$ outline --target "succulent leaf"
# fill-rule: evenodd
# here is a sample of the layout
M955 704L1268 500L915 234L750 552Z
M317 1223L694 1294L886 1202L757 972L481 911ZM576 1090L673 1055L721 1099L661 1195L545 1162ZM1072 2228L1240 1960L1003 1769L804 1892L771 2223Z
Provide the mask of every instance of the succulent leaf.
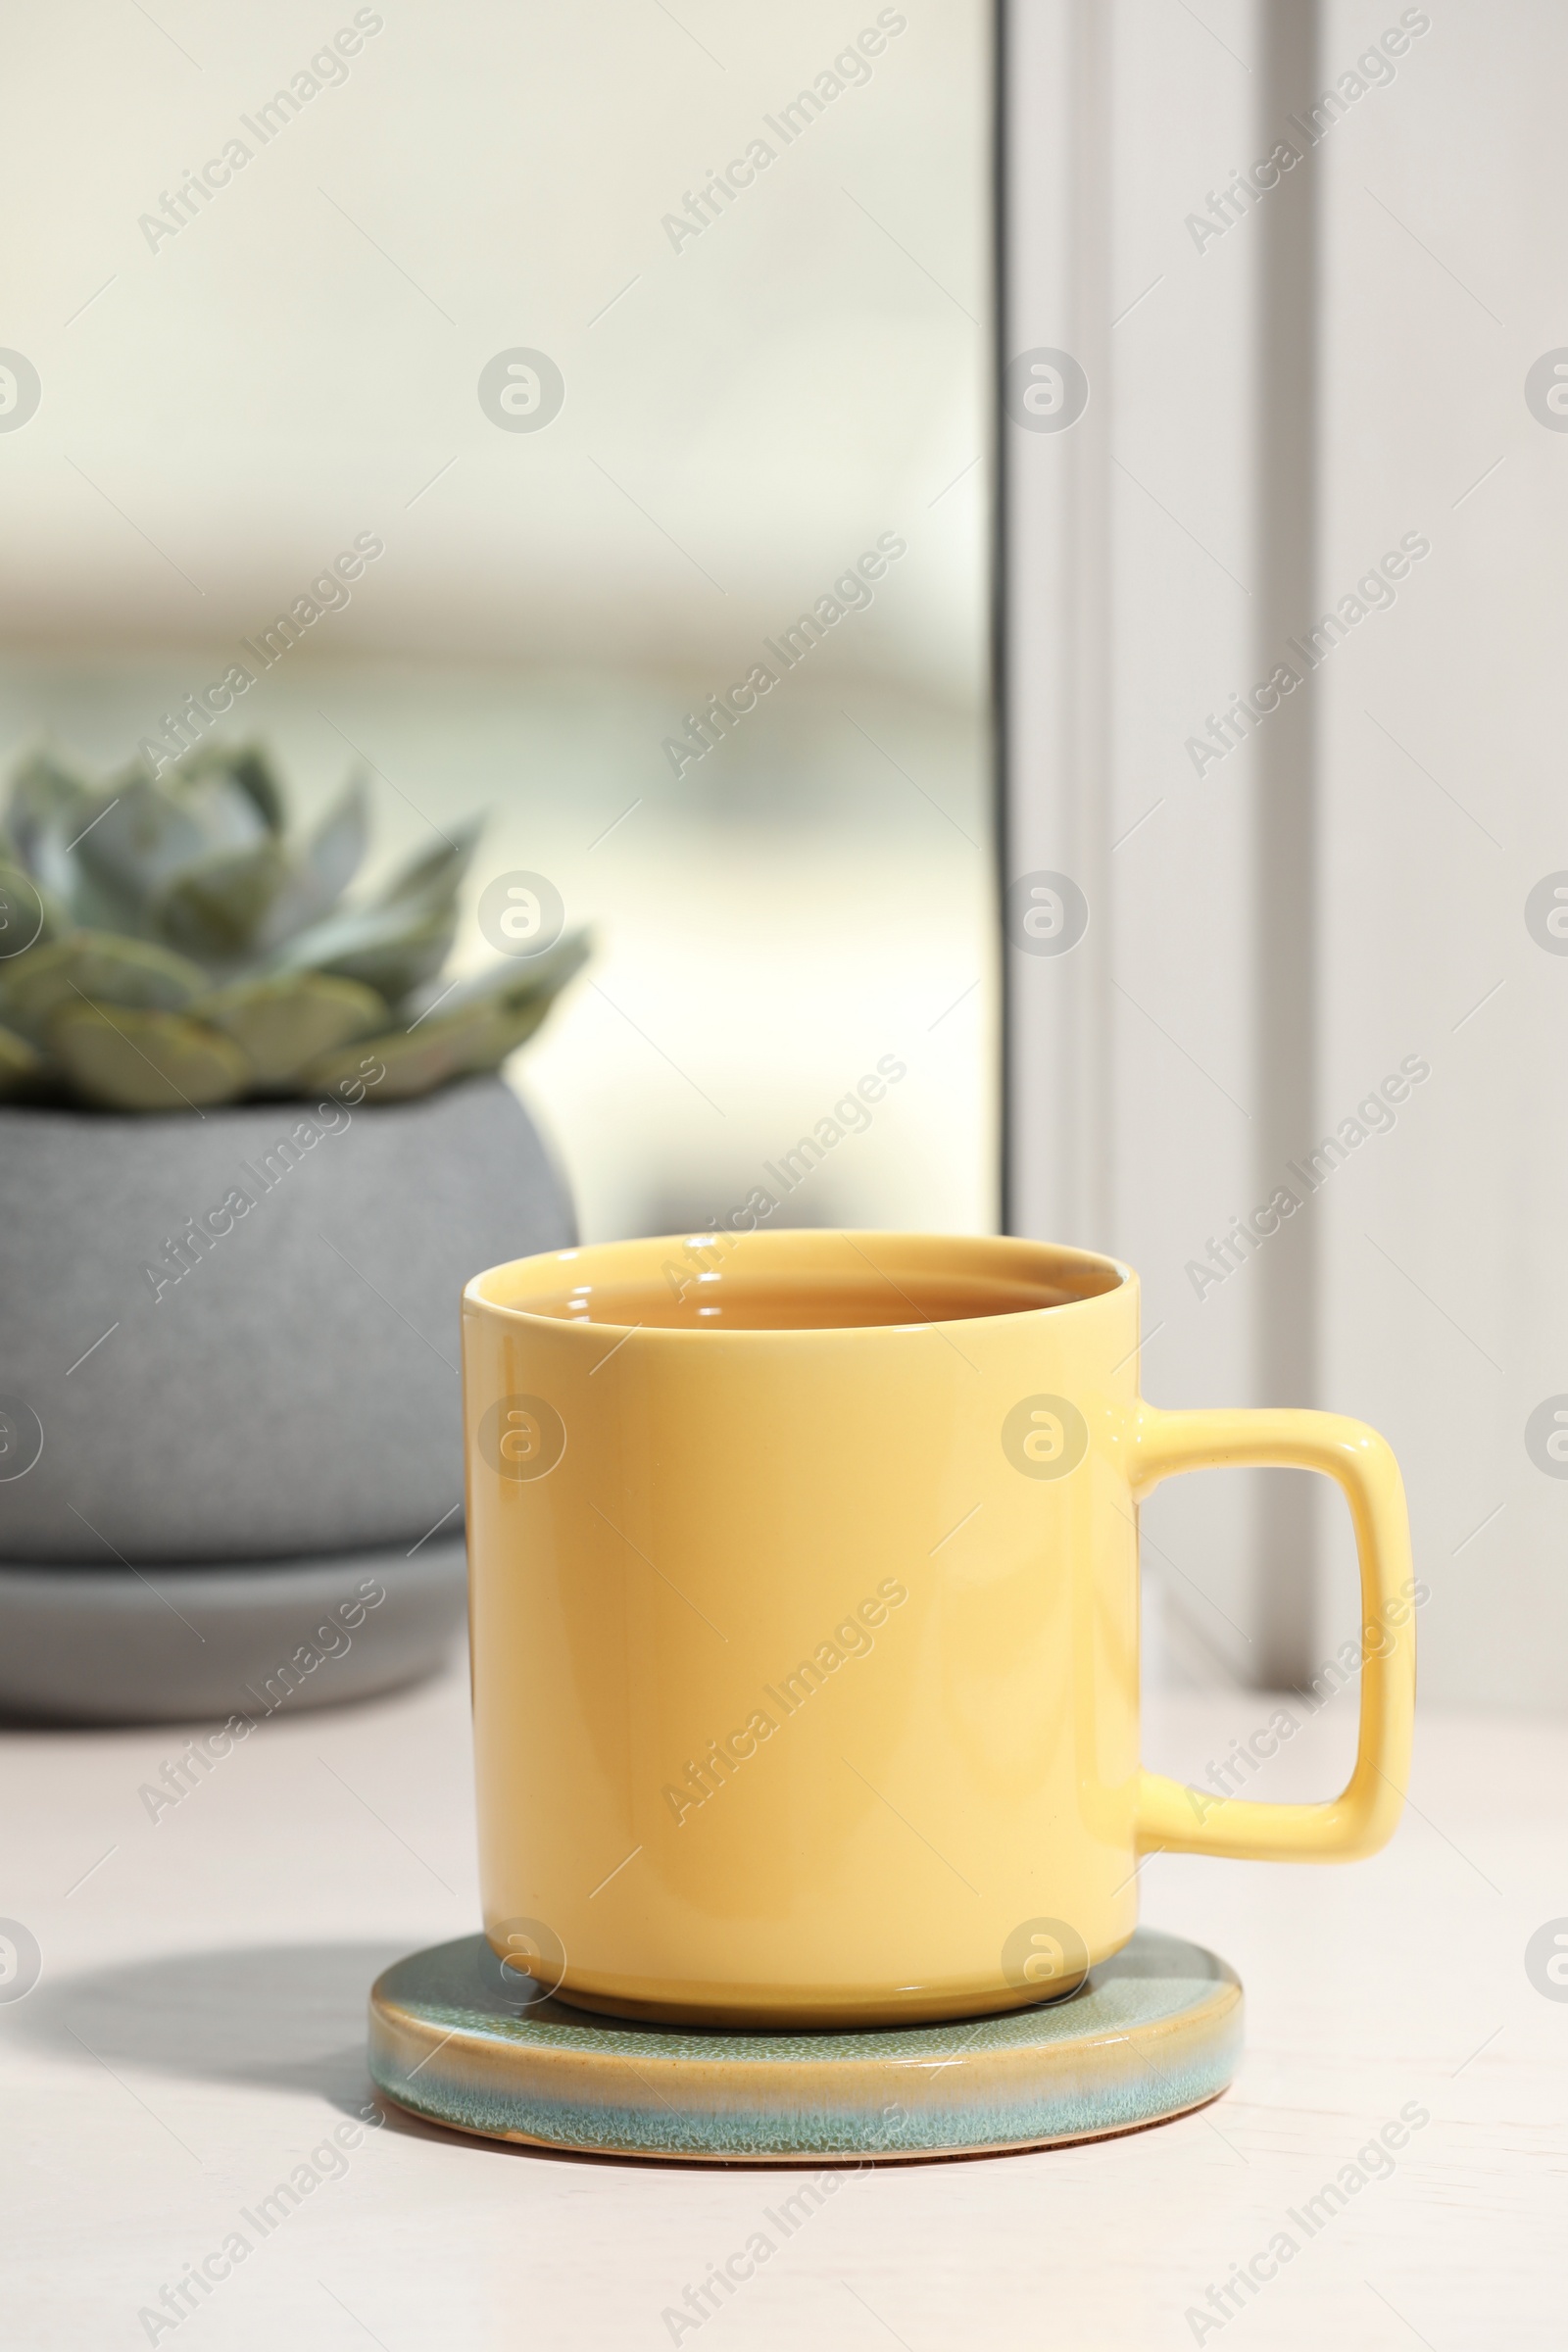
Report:
M492 1007L488 1031L465 1065L469 1071L477 1071L494 1068L538 1030L548 1015L554 997L536 996L508 1007Z
M337 902L360 868L368 845L368 793L364 773L356 773L319 822L305 852L305 862L319 884L323 910Z
M67 903L75 921L83 918L74 906L74 866L70 848L93 814L98 799L90 788L44 750L31 754L14 775L7 812L5 834L7 850L42 888Z
M27 1090L43 1071L45 1066L42 1057L26 1040L8 1029L0 1026L0 1098Z
M261 965L269 962L291 941L331 914L362 860L368 837L368 804L363 777L353 778L300 854L288 853L280 886L250 944L251 958Z
M292 874L292 860L278 842L270 836L240 850L221 853L182 868L158 898L151 910L160 934L178 949L210 964L227 964L242 958L265 931L270 914Z
M8 962L30 947L59 937L70 928L69 919L56 900L20 865L0 856L0 974Z
M457 893L482 830L482 819L473 819L456 828L455 837L443 837L439 848L415 856L376 895L374 905L387 908L416 905L427 908L448 903Z
M409 1031L395 1031L359 1040L351 1052L325 1056L303 1073L307 1085L327 1089L357 1075L368 1057L383 1065L384 1075L366 1100L384 1102L417 1097L455 1077L494 1068L543 1023L553 1000L540 995L526 1004L510 1007L476 1003L454 1013L435 1016Z
M311 974L243 983L205 998L192 1007L193 1015L231 1038L244 1053L256 1085L283 1086L309 1065L357 1038L363 1038L387 1019L387 1006L375 992L356 982Z
M154 944L98 932L74 931L58 941L34 947L0 968L0 1021L35 1043L41 1043L55 1014L85 1001L131 1007L175 1010L190 1003L207 985L200 966Z
M245 1092L250 1078L250 1066L241 1049L225 1035L182 1014L84 1004L58 1012L48 1031L50 1055L65 1069L77 1095L100 1107L131 1111L176 1111L230 1102Z
M195 819L148 774L138 772L124 779L118 790L104 801L89 829L84 830L74 852L80 865L135 906L144 907L182 866L199 858L208 846Z
M227 771L249 798L270 833L276 837L285 830L286 810L280 784L264 752L257 746L249 746L223 759Z
M441 990L434 981L414 993L405 1008L414 1015L439 1004L448 1014L476 1004L507 1008L517 1007L542 996L548 1000L561 991L591 955L591 936L585 929L566 934L541 955L527 958L508 958L491 964L449 990Z
M71 837L89 812L95 797L89 785L41 748L25 758L13 777L5 828L23 865L34 872L47 836Z
M398 1101L423 1095L467 1068L466 1053L477 1040L483 1017L466 1016L456 1024L431 1022L410 1034L398 1030L359 1041L351 1051L325 1054L301 1074L308 1089L328 1091L361 1074L364 1061L373 1058L384 1070L366 1098L368 1102Z
M456 907L445 905L427 912L416 905L386 907L351 907L341 909L290 939L271 960L277 972L312 970L360 981L395 1004L441 966L457 930Z
M238 746L206 739L168 764L155 781L157 790L183 806L201 824L219 827L226 840L236 822L252 831L256 819L268 834L280 835L286 828L286 808L281 788L269 757L259 745Z

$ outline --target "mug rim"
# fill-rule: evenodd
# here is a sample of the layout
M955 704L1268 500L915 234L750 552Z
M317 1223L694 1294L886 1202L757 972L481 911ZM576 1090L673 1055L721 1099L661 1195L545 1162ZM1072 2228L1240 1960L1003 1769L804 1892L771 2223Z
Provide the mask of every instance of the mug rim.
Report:
M463 1307L540 1331L636 1335L643 1344L802 1342L945 1331L1020 1321L1030 1316L1071 1314L1094 1308L1137 1282L1133 1267L1108 1253L1013 1235L934 1233L901 1229L788 1227L769 1232L727 1233L717 1228L582 1244L503 1261L472 1276L463 1287ZM752 1327L615 1323L589 1315L579 1319L542 1313L490 1294L485 1287L527 1268L562 1268L613 1253L641 1266L649 1253L690 1247L715 1249L760 1244L770 1256L806 1257L811 1245L835 1240L911 1247L921 1251L974 1251L994 1261L997 1253L1019 1253L1061 1270L1078 1269L1110 1277L1082 1295L992 1314L958 1317L915 1317L903 1324L831 1323Z

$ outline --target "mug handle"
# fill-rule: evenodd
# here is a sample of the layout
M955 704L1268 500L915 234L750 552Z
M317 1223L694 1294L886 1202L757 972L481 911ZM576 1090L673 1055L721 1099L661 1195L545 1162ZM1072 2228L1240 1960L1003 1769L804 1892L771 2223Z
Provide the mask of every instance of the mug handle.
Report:
M1410 1764L1415 1692L1415 1638L1408 1519L1400 1472L1387 1441L1363 1422L1305 1409L1161 1410L1140 1401L1131 1446L1134 1499L1140 1500L1166 1476L1201 1468L1244 1465L1306 1467L1334 1478L1345 1492L1356 1533L1364 1640L1357 1757L1349 1782L1338 1797L1321 1803L1265 1803L1192 1789L1163 1775L1141 1771L1134 1832L1137 1849L1298 1862L1351 1860L1370 1854L1388 1842L1402 1808Z

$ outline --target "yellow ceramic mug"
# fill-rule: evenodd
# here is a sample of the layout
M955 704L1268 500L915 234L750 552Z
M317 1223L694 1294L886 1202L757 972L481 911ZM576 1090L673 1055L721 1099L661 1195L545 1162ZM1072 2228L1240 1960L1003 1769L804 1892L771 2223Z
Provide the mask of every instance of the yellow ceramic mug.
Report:
M478 1821L486 1933L496 1950L566 1999L612 2013L737 2026L876 2024L979 2014L1067 1991L1134 1931L1138 1857L1158 1849L1287 1860L1349 1860L1385 1842L1401 1807L1411 1737L1415 1660L1402 1482L1386 1442L1360 1422L1304 1410L1161 1411L1139 1397L1137 1277L1113 1259L1021 1241L791 1231L613 1244L531 1257L478 1276L464 1294L464 1349ZM1356 1530L1366 1640L1357 1764L1333 1802L1272 1805L1194 1791L1140 1767L1137 1501L1172 1472L1227 1464L1290 1464L1326 1472L1345 1489Z

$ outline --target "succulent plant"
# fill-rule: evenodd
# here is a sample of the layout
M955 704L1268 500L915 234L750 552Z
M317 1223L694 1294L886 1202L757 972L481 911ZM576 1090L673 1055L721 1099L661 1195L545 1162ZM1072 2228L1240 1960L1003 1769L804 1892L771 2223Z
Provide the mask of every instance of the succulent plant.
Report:
M17 769L0 836L0 1098L72 1101L117 1111L177 1111L261 1096L312 1094L345 1085L372 1060L385 1070L369 1100L403 1100L498 1063L535 1030L589 950L581 931L446 989L437 979L457 931L457 896L480 828L470 823L369 895L344 900L368 844L368 797L363 777L353 777L308 840L288 838L281 790L263 751L204 746L157 776L143 765L96 789L42 752Z

